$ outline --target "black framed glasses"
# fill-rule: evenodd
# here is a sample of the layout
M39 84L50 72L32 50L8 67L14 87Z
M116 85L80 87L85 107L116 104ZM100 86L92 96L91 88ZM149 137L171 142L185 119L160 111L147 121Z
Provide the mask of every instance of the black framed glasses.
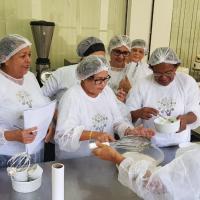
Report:
M115 50L112 50L113 55L118 56L122 55L123 57L127 57L131 54L130 53L129 51L122 51L117 49L113 49Z
M96 86L97 85L101 85L103 83L107 84L106 83L108 82L111 77L109 74L107 77L103 78L95 78L97 79L93 78L93 80Z

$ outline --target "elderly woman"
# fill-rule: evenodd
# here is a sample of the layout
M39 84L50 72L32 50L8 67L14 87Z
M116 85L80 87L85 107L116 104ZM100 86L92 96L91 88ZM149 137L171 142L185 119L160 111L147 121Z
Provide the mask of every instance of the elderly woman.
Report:
M33 73L29 72L30 65L31 61L31 48L30 50L31 43L25 38L21 36L17 35L8 35L0 40L0 80L1 84L0 91L1 95L0 100L0 167L6 167L7 161L10 157L17 153L24 152L25 150L25 144L31 143L35 138L34 132L38 127L34 127L27 129L23 129L23 111L32 108L45 105L49 100L48 98L44 97L36 79ZM43 161L43 142L38 145L36 149L35 154L31 155L33 162L38 162Z
M144 57L148 52L147 46L145 41L141 39L136 39L132 41L131 45L130 62L128 66L127 75L131 83L131 86L135 85L138 81L139 79L144 77L150 74L152 74L152 71L147 63L143 63L142 60Z
M72 86L78 82L78 81L75 74L76 69L78 64L73 64L75 65L65 66L63 67L58 69L54 72L52 74L44 84L42 88L43 94L51 98L57 97L55 98L59 101L64 93L66 91ZM103 42L99 39L95 37L89 37L84 39L78 44L77 49L77 54L82 58L83 58L89 55L96 55L105 56L105 48Z
M141 159L137 156L134 158L126 158L115 150L108 146L100 143L97 143L98 148L94 149L93 152L95 155L104 160L108 160L118 165L119 165L118 170L119 170L118 179L123 185L128 187L140 197L146 200L186 200L190 199L197 200L199 199L200 191L200 175L197 169L200 168L200 145L195 145L188 152L186 151L181 154L175 159L168 164L163 167L157 166L154 164L156 163L146 159Z
M90 155L90 151L88 147L89 140L97 140L103 142L110 141L114 141L113 135L116 131L121 137L124 135L140 135L150 137L155 133L150 129L145 129L141 127L133 129L129 123L124 121L116 103L115 95L110 88L106 85L110 77L108 73L108 63L104 57L90 56L84 58L78 66L76 71L78 79L80 80L80 84L75 85L66 92L59 103L58 110L58 118L55 137L56 147L56 155L57 159L63 159Z
M108 84L119 97L119 101L120 99L120 93L127 93L129 90L131 86L130 87L130 83L127 77L127 65L129 57L131 50L131 41L128 36L124 35L120 36L115 36L112 38L111 39L108 46L108 52L110 56L110 64L111 68L109 72L111 76L111 79L110 79ZM124 80L123 83L124 81L123 85L120 85L120 83L123 79Z
M177 56L173 50L167 47L162 47L156 49L152 54L149 60L149 64L153 72L153 74L141 79L136 86L130 90L129 96L126 102L126 106L127 105L132 117L132 121L136 123L140 121L146 128L150 127L154 127L153 121L159 113L164 116L176 116L180 121L180 129L178 133L172 133L164 134L157 132L153 138L152 137L152 142L159 146L165 146L176 145L185 142L190 141L190 133L191 129L198 125L197 120L199 117L199 89L197 83L191 76L177 71L178 66L180 65L180 61Z

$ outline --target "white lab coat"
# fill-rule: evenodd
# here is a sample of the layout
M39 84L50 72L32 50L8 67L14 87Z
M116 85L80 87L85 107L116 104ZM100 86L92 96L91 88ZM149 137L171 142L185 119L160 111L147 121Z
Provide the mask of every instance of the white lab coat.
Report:
M191 128L196 128L199 124L200 109L199 104L199 89L197 84L195 80L190 76L181 72L177 72L175 77L173 81L167 86L163 86L157 83L154 79L153 75L150 75L145 78L141 79L136 86L132 88L127 99L126 104L130 112L139 109L143 107L151 107L156 109L160 111L163 115L167 116L176 116L185 114L189 112L194 112L198 118L197 122L187 126L186 130L179 133L168 133L170 134L156 132L156 135L152 139L153 143L159 146L164 146L175 145L181 143L186 142L190 140L190 134ZM153 121L154 121L155 117L150 118L152 119L146 120L141 120L141 123L147 128L153 128L155 129Z
M115 96L111 89L107 85L104 89L97 97L93 98L87 95L82 88L80 84L76 84L65 93L60 102L58 108L58 118L55 137L56 147L56 159L63 159L75 157L79 157L86 156L90 155L90 151L88 147L88 141L79 141L83 130L90 130L95 131L106 132L113 135L114 132L117 132L121 137L127 128L131 126L128 122L124 122L124 120L119 110L118 106L116 102Z
M133 86L142 78L150 74L152 74L152 70L150 69L148 64L140 62L137 63L133 62L128 63L130 64L126 64L124 68L112 68L112 66L110 70L109 71L110 76L111 74L111 79L109 80L108 85L112 88L115 93L117 93L117 89L118 91L120 81L126 77L124 76L127 76L130 82L131 86Z
M132 86L134 87L135 84L142 78L150 74L152 74L152 70L150 69L148 64L146 63L140 62L136 63L134 62L130 62L127 67L127 76Z
M17 153L24 152L25 150L25 144L19 142L11 141L3 141L2 139L4 136L4 131L9 130L17 130L16 126L24 128L23 115L23 111L27 109L39 107L45 105L50 102L49 98L45 97L42 92L36 79L33 73L29 72L24 76L24 81L22 85L17 84L7 78L0 72L0 79L1 85L0 90L0 155L6 155L11 156ZM40 151L44 144L43 142L38 145L36 152Z
M64 93L65 92L72 86L78 82L79 82L76 76L76 74L75 72L78 64L73 64L75 65L66 66L59 68L55 71L52 74L43 85L42 90L44 95L53 99L56 98L58 102L59 101Z
M119 167L119 171L118 180L124 185L128 187L140 197L146 200L199 200L200 194L200 174L198 170L200 167L200 146L193 149L184 153L163 167L157 167L149 161L145 160L136 160L129 158L124 159ZM151 172L151 176L147 176L146 172Z
M108 85L114 92L116 94L119 87L119 84L121 80L125 78L127 69L127 65L123 68L113 68L111 67L109 71L109 74L111 77L108 83Z

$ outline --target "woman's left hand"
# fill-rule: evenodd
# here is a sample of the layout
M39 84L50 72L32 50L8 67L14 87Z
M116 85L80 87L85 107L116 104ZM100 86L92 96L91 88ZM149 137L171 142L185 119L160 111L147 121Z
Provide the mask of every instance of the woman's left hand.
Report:
M187 123L187 117L184 115L180 115L176 118L179 119L180 119L180 127L178 132L176 133L178 133L186 129Z
M192 112L189 112L183 115L180 115L176 118L179 119L180 119L180 128L178 132L180 132L186 129L187 125L187 124L191 124L195 122L197 119L197 118L196 114Z
M54 137L55 133L55 126L53 122L51 122L48 129L47 134L45 138L45 143L49 143Z
M117 95L118 100L119 100L124 103L126 100L127 93L124 91L122 90L124 89L119 89L117 92L116 97Z
M123 91L127 93L128 95L128 93L131 88L132 87L130 82L127 76L125 76L125 78L120 81L119 85L119 89L123 89Z
M153 129L149 128L144 128L143 126L139 126L134 128L130 128L126 131L126 135L140 136L145 137L150 139L151 137L155 135L155 131L154 133Z

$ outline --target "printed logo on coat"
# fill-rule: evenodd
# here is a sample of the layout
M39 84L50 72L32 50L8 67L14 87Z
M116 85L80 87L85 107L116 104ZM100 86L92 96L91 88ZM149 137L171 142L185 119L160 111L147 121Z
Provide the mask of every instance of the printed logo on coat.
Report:
M176 101L174 100L170 97L164 97L164 98L158 101L158 109L160 112L161 113L164 115L169 116L171 116L171 114L174 110L175 109Z
M25 91L19 91L16 95L17 98L19 102L20 103L24 106L26 105L29 107L27 108L32 108L32 100L30 95Z
M108 119L108 117L103 114L97 113L99 114L94 115L94 117L92 117L92 125L94 130L98 131L103 132L105 127L106 127Z

